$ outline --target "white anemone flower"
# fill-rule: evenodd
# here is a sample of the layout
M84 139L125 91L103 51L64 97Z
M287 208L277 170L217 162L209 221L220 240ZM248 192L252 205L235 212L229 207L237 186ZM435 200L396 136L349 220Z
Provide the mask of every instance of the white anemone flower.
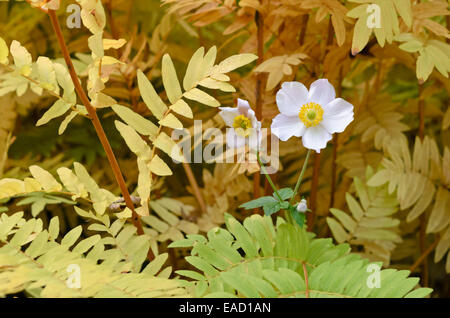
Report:
M218 107L222 111L219 113L228 127L226 135L227 145L232 148L240 148L248 144L250 149L256 149L260 147L261 141L261 124L257 119L254 111L250 107L249 102L238 98L237 107Z
M282 84L282 88L277 92L276 99L277 105L281 114L277 115L273 120L271 126L272 133L277 136L280 140L285 141L293 136L302 137L302 141L305 148L312 149L319 153L321 149L325 148L328 141L332 139L332 134L343 132L354 118L353 105L342 99L335 97L335 88L325 79L319 79L312 83L309 90L300 82L286 82Z

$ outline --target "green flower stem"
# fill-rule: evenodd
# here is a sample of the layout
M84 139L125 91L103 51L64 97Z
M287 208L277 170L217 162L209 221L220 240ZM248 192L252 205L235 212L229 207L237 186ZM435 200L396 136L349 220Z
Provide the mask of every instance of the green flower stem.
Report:
M260 159L259 152L257 152L257 159L260 165L262 171L275 193L279 199L280 203L281 202L283 201L281 196L278 191L272 180L268 174L267 171L264 166Z
M302 180L305 172L306 170L307 164L311 153L311 149L308 149L308 151L306 155L306 159L305 160L301 171L294 189L294 192L292 197L289 203L292 205L294 201L296 196Z

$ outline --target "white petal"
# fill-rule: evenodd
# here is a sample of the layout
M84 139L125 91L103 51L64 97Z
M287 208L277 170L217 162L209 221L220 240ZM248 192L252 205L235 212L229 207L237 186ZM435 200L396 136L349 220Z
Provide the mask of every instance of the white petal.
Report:
M241 114L245 110L246 113L246 110L250 109L250 106L248 101L238 98L237 101L237 106L240 111L242 108Z
M278 114L273 120L271 126L271 132L281 140L284 141L288 140L291 136L301 137L305 130L305 126L297 115L293 116L287 116L283 114Z
M324 149L326 146L328 141L331 140L332 136L327 130L320 125L315 126L307 128L304 133L302 138L302 142L305 148L312 149L319 153L320 149Z
M348 125L353 121L354 117L353 109L353 105L340 98L334 100L330 103L324 107L324 113L322 122L320 124L327 129L330 134L343 132Z
M322 105L324 112L324 117L326 117L341 116L345 114L352 113L354 108L353 105L346 101L341 98L336 98L327 104L323 106Z
M239 148L244 146L245 144L245 137L244 137L237 135L234 128L228 128L226 134L227 146L231 148Z
M261 124L260 123L257 119L255 113L252 109L249 109L246 115L246 117L250 119L251 121L252 127L258 129L258 125L260 127Z
M348 125L354 120L353 113L352 111L351 113L345 114L342 116L337 116L330 118L323 119L320 125L322 125L330 134L343 132Z
M310 89L308 95L308 101L311 101L323 106L335 99L335 90L333 86L331 85L327 79L318 79L311 84Z
M276 101L279 111L283 114L288 116L292 116L297 115L302 105L307 102L308 91L306 87L302 83L296 82L284 82L281 87L283 87L276 93Z
M232 127L234 122L234 118L240 115L238 108L233 107L219 107L220 111L219 114L223 119L227 126Z

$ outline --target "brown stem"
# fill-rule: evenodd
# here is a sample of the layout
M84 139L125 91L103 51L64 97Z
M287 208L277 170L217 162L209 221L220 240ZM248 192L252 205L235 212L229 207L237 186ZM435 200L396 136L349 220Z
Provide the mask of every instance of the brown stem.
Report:
M309 14L306 14L302 16L302 25L299 37L299 44L301 47L304 43L305 38L306 34L307 26L309 18Z
M257 65L261 64L264 59L264 18L257 10L255 16L257 27L257 39L258 45L257 52L258 56ZM256 108L255 113L258 120L261 120L262 115L263 91L263 82L262 73L258 73L257 77L256 90Z
M333 44L333 35L334 35L332 22L331 17L330 15L330 17L328 27L327 43L326 41L327 46L329 46Z
M332 143L333 143L332 165L331 189L330 190L330 199L329 208L332 208L334 204L335 195L336 189L337 169L337 165L336 161L337 157L338 139L338 134L334 134Z
M305 281L305 297L308 298L309 298L309 288L308 275L305 262L303 262L302 265L303 265L303 269Z
M424 101L422 97L423 85L421 84L420 83L418 87L419 89L419 100L418 104L419 120L419 136L422 141L424 137L425 124L424 123L424 115L425 105Z
M439 238L435 238L437 239L429 246L427 250L424 251L421 255L409 269L410 272L413 272L417 267L421 265L422 262L427 260L427 256L435 249L439 242Z
M419 95L418 109L419 115L419 137L423 142L425 128L424 121L424 114L425 104L423 98L422 99L423 86L420 82L418 85ZM426 216L424 212L420 217L419 244L421 254L425 254L426 244ZM428 259L424 257L423 262L421 269L421 278L424 286L428 286Z
M109 0L105 2L105 9L107 17L107 19L109 22L110 27L111 31L111 34L114 39L119 39L120 37L118 32L113 18L112 1L113 0ZM122 48L118 48L115 52L116 52L117 56L122 56Z
M314 156L313 171L310 198L310 205L311 213L307 213L307 221L308 231L312 231L314 224L317 207L317 195L319 182L320 158L321 154L316 152L315 151Z
M189 163L183 162L182 164L191 186L193 188L194 194L199 204L201 210L204 215L207 211L205 202L202 195L199 187Z
M190 184L193 189L194 193L194 195L196 198L199 204L202 213L205 214L207 213L206 205L204 200L197 182L190 166L189 163L183 162L182 164ZM151 159L153 159L157 152L158 151L156 147L154 146L151 153ZM157 137L163 130L164 126L160 125L157 130L156 135ZM170 107L163 115L163 117L166 117L171 111ZM153 180L153 173L151 173L152 177Z
M448 14L446 17L446 24L448 30L450 27L450 17ZM447 37L446 41L449 45L450 41L450 38Z
M257 66L263 62L264 48L264 17L257 10L255 13L255 20L257 28L257 51L258 55ZM256 107L255 112L256 118L260 121L262 120L263 86L263 82L262 73L258 73L256 76ZM254 183L254 198L260 197L260 177L261 177L259 173L255 173L253 181ZM256 208L258 209L254 209L254 213L260 213L260 209Z
M333 135L333 145L332 166L332 178L331 182L330 199L329 208L332 208L334 204L336 188L337 170L337 161L336 163L337 158L338 138L338 134ZM340 67L339 72L338 83L337 88L337 92L336 92L339 97L342 95L342 67ZM327 209L326 214L328 214L328 210Z
M144 234L143 228L138 215L135 210L127 188L121 171L117 161L108 140L97 115L95 107L90 102L79 81L63 36L60 25L54 10L48 10L48 14L57 37L64 59L66 63L77 94L86 108L89 114L92 123L104 149L113 172L127 206L132 212L132 221L139 235Z

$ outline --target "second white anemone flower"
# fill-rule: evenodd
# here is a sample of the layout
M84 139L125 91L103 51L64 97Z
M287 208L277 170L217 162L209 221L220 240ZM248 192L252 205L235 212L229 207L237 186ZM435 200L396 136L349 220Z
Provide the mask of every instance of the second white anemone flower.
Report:
M276 99L277 105L281 114L277 115L273 120L271 126L272 133L277 136L280 140L285 141L293 136L302 137L302 142L305 148L312 149L319 153L321 149L325 148L328 141L332 139L332 134L342 132L354 120L353 105L349 103L341 98L336 98L334 87L329 83L327 79L319 79L312 83L309 90L300 82L286 82L282 84L282 88L277 92Z
M226 135L227 145L232 148L239 148L248 144L251 149L256 149L260 147L261 141L261 124L257 119L254 111L250 107L249 102L238 98L237 107L218 107L221 110L220 114L228 127Z

